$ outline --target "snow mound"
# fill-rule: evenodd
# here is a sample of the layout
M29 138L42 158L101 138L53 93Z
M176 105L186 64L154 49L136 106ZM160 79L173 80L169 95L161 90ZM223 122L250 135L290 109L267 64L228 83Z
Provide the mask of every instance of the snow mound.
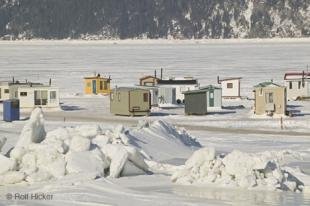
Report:
M65 176L78 174L92 178L107 177L117 178L123 176L145 174L149 172L148 166L145 162L145 156L136 148L128 144L129 140L125 133L126 129L122 126L118 126L112 131L109 130L104 133L98 125L84 125L76 127L69 127L59 128L46 133L44 127L44 120L42 110L38 108L33 111L29 120L25 125L20 135L20 137L15 147L10 153L8 157L0 154L0 185L12 184L16 183L25 182L32 183L59 179Z
M149 130L153 131L160 135L165 136L173 140L178 141L187 146L194 147L201 147L201 145L198 141L188 134L186 130L183 128L181 128L179 129L172 125L166 122L160 120L152 122L150 125L146 125L143 127L141 128L149 128ZM139 124L143 124L143 122Z
M123 133L127 138L128 144L134 146L140 150L151 159L158 161L167 161L176 158L187 158L191 155L194 150L201 147L200 143L193 137L183 128L178 128L171 124L160 120L158 121L149 122L145 121L140 121L136 127L129 130L125 130Z
M287 151L283 152L273 152L275 151L260 153L247 153L235 150L224 156L216 156L215 148L204 148L195 152L186 162L184 168L177 171L172 175L172 181L181 184L211 184L225 187L229 186L234 187L240 187L250 189L255 189L288 191L299 192L303 191L304 185L298 178L294 176L287 170L281 167L280 161L283 161L288 153Z
M75 127L61 127L48 132L45 132L43 112L38 108L33 111L29 120L25 125L21 133L16 145L7 156L0 155L0 165L4 165L0 170L0 180L6 179L6 181L0 181L0 185L11 184L23 182L31 183L56 180L68 176L82 175L92 179L103 177L107 177L116 178L126 176L146 174L150 173L151 169L146 161L154 161L154 157L162 157L167 158L176 157L177 152L192 152L192 148L200 147L200 144L183 129L179 129L163 121L157 121L150 123L142 121L135 127L131 128L126 128L121 124L111 130L103 131L101 127L97 125L83 125Z

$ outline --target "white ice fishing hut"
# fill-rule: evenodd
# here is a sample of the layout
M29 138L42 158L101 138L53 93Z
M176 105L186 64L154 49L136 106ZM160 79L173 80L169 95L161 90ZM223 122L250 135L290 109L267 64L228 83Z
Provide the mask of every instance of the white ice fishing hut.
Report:
M193 78L194 77L175 78L171 77L173 78L165 79L159 79L157 85L160 87L170 87L175 88L176 96L176 103L179 104L184 103L184 96L183 92L196 89L197 87L198 89L198 80Z
M306 72L302 71L303 72L289 72L284 74L285 85L287 89L287 98L288 100L292 100L301 99L310 98L310 72Z
M37 106L44 108L58 108L59 106L59 89L60 88L49 85L44 85L40 83L15 83L11 85L10 84L9 90L10 88L10 99L19 99L20 101L20 108L30 108L39 107Z
M161 86L159 87L158 88L158 102L159 106L166 105L175 105L176 103L176 88L173 87Z
M233 77L221 79L218 77L217 76L218 80L218 84L220 84L222 89L222 96L223 98L232 99L240 98L241 97L240 92L240 82L242 78L240 77Z

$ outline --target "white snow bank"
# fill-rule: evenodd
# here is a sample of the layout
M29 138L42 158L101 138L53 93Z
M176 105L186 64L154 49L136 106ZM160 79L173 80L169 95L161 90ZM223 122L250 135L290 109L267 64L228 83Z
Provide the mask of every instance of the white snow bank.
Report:
M204 148L195 152L186 162L184 168L175 172L172 177L172 181L181 184L214 184L218 186L224 186L239 187L251 189L278 190L300 192L304 189L304 185L300 180L285 169L281 167L281 162L285 157L285 155L289 155L287 151L283 152L268 152L252 154L253 153L247 153L236 150L224 156L216 156L214 148Z
M130 130L124 132L123 134L125 134L129 140L128 144L132 145L141 150L141 152L148 156L152 159L156 161L164 161L176 158L187 158L191 155L194 150L201 147L200 143L183 128L178 128L171 124L160 120L151 122L141 121L138 123L137 127Z
M44 126L44 120L42 110L39 108L37 108L32 111L32 112L29 120L24 127L21 133L20 139L19 140L16 145L16 147L24 147L31 143L40 143L44 138L46 134Z
M8 158L0 154L0 181L0 185L17 183L22 182L32 183L60 179L68 175L74 175L79 174L93 179L103 177L108 177L117 178L123 176L146 174L150 171L149 167L146 163L146 159L151 159L149 154L144 151L140 144L142 141L134 134L139 134L145 137L151 133L156 135L149 135L149 139L164 139L166 143L172 142L176 145L187 147L194 145L199 145L199 143L188 135L185 130L178 130L171 125L161 121L157 121L150 124L146 122L140 122L138 126L133 128L126 128L120 125L111 130L103 131L98 125L85 125L74 127L65 127L56 129L46 133L44 127L44 121L43 114L41 109L35 109L31 115L31 117L24 127L20 135L20 138ZM159 153L160 144L150 146L156 148L156 153Z

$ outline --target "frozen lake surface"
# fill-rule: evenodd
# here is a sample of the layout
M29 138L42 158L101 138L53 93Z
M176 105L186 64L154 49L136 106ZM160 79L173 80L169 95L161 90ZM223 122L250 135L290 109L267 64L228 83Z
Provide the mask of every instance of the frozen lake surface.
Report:
M274 79L274 81L282 83L285 71L306 69L307 64L310 64L309 56L310 52L310 41L300 42L271 42L219 43L174 43L166 44L162 42L146 44L125 44L119 43L113 44L94 42L38 41L39 42L0 42L0 63L1 79L5 79L15 77L15 79L48 82L48 78L52 78L55 84L61 88L62 93L77 93L82 92L84 76L91 75L96 72L111 76L113 85L130 85L138 83L138 78L147 74L154 74L154 69L165 68L164 76L193 76L199 79L202 84L216 83L216 76L242 76L242 95L251 95L252 86L259 82Z

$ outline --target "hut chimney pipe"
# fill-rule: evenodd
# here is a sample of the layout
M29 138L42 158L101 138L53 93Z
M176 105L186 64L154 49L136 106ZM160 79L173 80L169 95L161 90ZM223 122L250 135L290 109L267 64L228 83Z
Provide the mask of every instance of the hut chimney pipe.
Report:
M154 73L154 77L156 78L157 77L157 73L155 68Z
M13 83L15 83L15 80L14 75L12 79Z
M161 81L163 78L163 68L161 68L161 72L160 77Z
M51 86L52 82L51 77L49 80L49 86Z
M218 84L220 84L220 80L219 76L217 76L217 80Z

